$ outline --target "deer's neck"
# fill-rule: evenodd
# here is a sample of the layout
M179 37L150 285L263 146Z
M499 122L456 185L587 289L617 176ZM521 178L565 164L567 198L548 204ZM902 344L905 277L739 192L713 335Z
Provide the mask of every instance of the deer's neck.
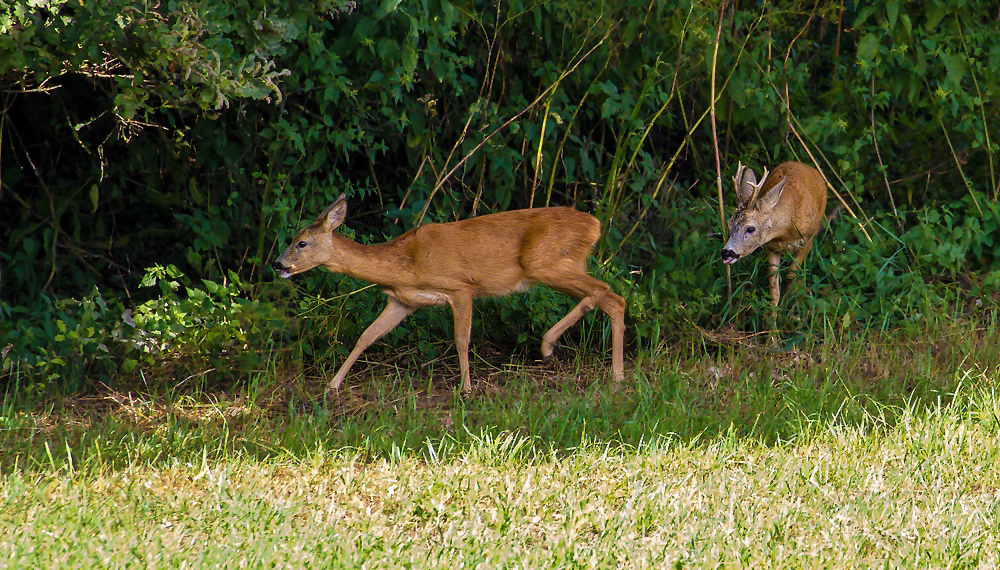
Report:
M392 241L383 244L369 245L359 244L334 233L334 253L325 265L330 270L336 273L344 274L364 281L390 287L407 280L408 275L412 273L410 261L396 242Z

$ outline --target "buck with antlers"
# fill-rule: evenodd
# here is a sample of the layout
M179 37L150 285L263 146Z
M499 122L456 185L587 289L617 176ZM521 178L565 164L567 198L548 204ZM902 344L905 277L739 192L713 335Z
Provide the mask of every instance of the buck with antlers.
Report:
M296 235L291 244L272 265L283 279L318 266L380 285L389 298L381 315L367 328L328 386L330 390L338 390L358 357L369 346L420 307L449 304L454 316L454 327L464 395L472 391L468 358L474 299L522 291L539 282L576 298L580 303L543 335L540 353L548 360L560 335L596 306L610 317L612 337L612 377L616 383L624 378L623 351L625 301L606 284L586 272L587 259L600 234L600 223L595 217L566 206L510 211L450 223L422 225L384 244L360 245L335 232L347 215L347 200L343 194L312 223Z
M794 256L793 269L798 270L812 247L812 242L824 217L827 195L825 180L815 168L798 162L784 162L768 175L766 168L759 184L754 172L740 163L734 180L737 199L736 209L730 220L730 236L722 251L722 260L729 265L762 247L768 254L770 289L773 305L777 306L780 300L779 262L783 254L790 253Z

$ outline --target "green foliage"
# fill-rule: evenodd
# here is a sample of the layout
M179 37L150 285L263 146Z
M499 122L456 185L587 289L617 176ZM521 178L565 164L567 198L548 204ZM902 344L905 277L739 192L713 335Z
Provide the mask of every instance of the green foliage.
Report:
M292 331L284 313L269 303L247 299L249 284L241 281L232 271L222 283L202 279L202 288L182 284L185 276L174 266L156 266L147 272L140 285L158 287L159 296L138 306L130 317L126 314L123 318L130 327L134 328L133 337L122 364L126 372L141 365L162 375L168 373L176 377L205 376L218 380L244 379L255 371L265 368L280 344Z
M759 263L747 261L734 268L735 302L727 305L715 170L716 143L726 182L738 160L758 166L793 159L819 164L848 207L823 236L787 306L789 329L808 330L824 319L860 319L888 326L971 296L990 296L998 283L993 245L999 184L993 104L999 89L1000 41L985 1L727 5L719 31L719 6L685 0L604 3L522 2L491 4L437 0L361 3L333 0L246 2L15 0L0 9L0 218L15 221L0 227L1 309L22 320L50 314L62 299L90 299L95 286L118 314L135 305L146 268L174 266L197 282L254 284L220 293L194 287L222 303L208 312L236 307L236 298L267 304L258 294L271 277L266 265L292 234L343 191L353 200L348 226L363 241L382 241L425 221L444 221L515 208L574 204L599 216L605 229L595 259L628 297L631 325L641 339L679 334L690 325L766 329L765 277ZM360 284L314 273L297 289L279 289L301 312L302 354L316 361L342 353L381 306L376 291L350 295ZM478 314L490 339L517 345L535 337L572 301L543 292L483 303ZM417 342L425 353L450 332L450 315L430 310L409 320L388 342ZM179 291L162 293L167 305L204 302ZM725 185L725 215L733 189ZM714 102L717 130L708 125ZM194 334L184 340L215 342Z
M182 286L185 276L174 266L156 266L147 273L141 285L158 287L157 296L131 310L118 301L107 302L96 288L81 300L66 299L54 302L47 311L27 313L24 309L13 309L0 326L0 341L4 346L1 373L5 376L22 376L30 381L24 388L30 392L44 391L51 382L57 390L92 390L100 384L117 384L119 379L140 375L181 380L197 377L216 381L234 381L268 366L282 341L286 341L291 331L284 313L268 303L247 299L247 285L230 272L230 280L219 283L203 279L202 287Z
M981 199L990 206L978 214L973 196L967 196L944 207L900 212L900 218L915 218L914 222L902 235L895 235L893 227L899 220L889 213L878 216L871 227L874 241L870 243L858 229L842 223L834 227L832 249L818 256L819 272L826 273L828 282L814 282L814 294L808 301L810 312L838 317L848 313L854 318L881 324L918 318L930 311L947 311L949 306L964 308L964 301L978 295L995 291L1000 268L992 249L995 238L994 231L982 231L997 224L997 206ZM975 280L966 273L971 266L979 268Z
M123 328L115 313L120 314L120 306L113 302L110 306L96 288L80 300L66 299L55 301L44 311L29 312L19 307L9 311L0 325L0 344L4 345L0 375L23 374L32 381L24 388L30 392L40 392L46 389L46 384L57 381L60 388L75 390L82 389L89 378L100 379L116 366L112 352L116 342L123 340Z

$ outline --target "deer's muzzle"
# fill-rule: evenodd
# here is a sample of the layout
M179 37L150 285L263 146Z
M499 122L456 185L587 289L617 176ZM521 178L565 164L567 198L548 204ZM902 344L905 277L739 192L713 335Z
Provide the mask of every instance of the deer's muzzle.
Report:
M730 249L726 248L722 250L721 255L722 259L725 264L729 264L733 263L742 257L737 253Z
M292 274L290 268L285 267L280 261L276 261L272 263L272 267L280 277L285 278L289 278Z

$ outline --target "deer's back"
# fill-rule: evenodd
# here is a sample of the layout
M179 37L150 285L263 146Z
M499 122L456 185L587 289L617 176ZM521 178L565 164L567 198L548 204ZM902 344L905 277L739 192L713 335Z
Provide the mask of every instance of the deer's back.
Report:
M784 162L777 167L769 175L765 185L761 192L762 195L784 177L787 181L779 201L774 210L775 221L784 225L787 229L785 233L771 241L768 248L775 251L783 249L789 244L810 238L817 233L824 217L827 198L827 192L825 182L821 174L813 167L797 162Z
M533 283L531 276L538 268L571 262L573 266L585 267L587 257L600 234L600 222L592 215L567 207L554 207L510 211L482 216L454 222L425 224L397 238L393 243L404 251L420 281L430 283L442 290L453 290L472 286L476 297L497 295L526 288Z

